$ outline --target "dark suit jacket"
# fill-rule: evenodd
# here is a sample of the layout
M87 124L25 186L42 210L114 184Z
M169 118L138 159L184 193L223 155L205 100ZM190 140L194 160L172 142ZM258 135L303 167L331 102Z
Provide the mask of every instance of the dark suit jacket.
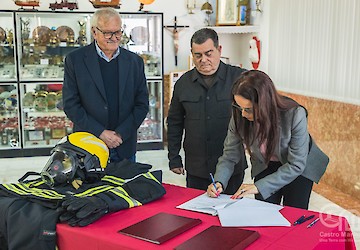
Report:
M89 132L98 137L106 128L109 119L107 99L100 69L98 56L94 42L92 44L76 50L68 54L65 60L65 68L63 88L63 94L64 110L69 119L74 123L74 132L79 131L84 131ZM148 92L144 70L143 60L133 52L120 48L120 54L117 58L119 67L119 114L113 114L118 117L118 124L115 130L123 138L123 143L117 149L120 157L128 158L135 154L136 150L137 136L137 130L146 116L149 108L148 100Z

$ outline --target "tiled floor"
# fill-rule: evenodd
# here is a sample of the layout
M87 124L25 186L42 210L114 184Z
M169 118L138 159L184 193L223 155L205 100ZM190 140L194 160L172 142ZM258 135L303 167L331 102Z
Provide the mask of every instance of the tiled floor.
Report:
M28 171L34 171L39 172L47 162L48 156L42 157L12 158L0 158L0 179L1 183L17 182L20 177ZM357 212L352 211L351 207L345 206L348 210L346 210L340 206L345 203L336 204L317 193L322 193L320 185L315 188L318 192L312 192L309 208L310 210L332 214L338 215L346 217L351 227L357 246L360 246L360 217L356 216ZM137 153L137 161L139 162L151 164L154 169L159 169L163 170L163 182L168 183L185 186L185 177L173 173L168 169L167 150L152 150L150 151L141 151ZM246 173L245 182L249 183L251 180L248 172ZM339 192L335 195L339 196Z

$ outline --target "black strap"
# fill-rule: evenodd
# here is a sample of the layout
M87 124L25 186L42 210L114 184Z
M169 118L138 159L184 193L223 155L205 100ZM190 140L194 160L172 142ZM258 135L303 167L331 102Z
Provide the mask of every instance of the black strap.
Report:
M309 153L310 151L311 150L313 141L311 136L309 132Z
M18 178L18 182L23 182L30 176L41 176L40 173L31 171L30 171L26 173L25 174L25 175L20 178L19 180Z

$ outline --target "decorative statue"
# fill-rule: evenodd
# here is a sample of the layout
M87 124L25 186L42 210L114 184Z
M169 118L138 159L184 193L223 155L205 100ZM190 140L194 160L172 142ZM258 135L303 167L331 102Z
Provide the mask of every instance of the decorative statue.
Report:
M78 23L80 26L79 36L77 40L77 44L82 45L80 46L84 46L87 45L86 30L86 21L82 20L79 20Z
M58 45L60 42L60 40L56 32L56 29L53 27L50 32L49 44L54 47L58 46Z
M6 42L11 46L13 46L13 41L14 37L13 30L11 29L7 29L7 31Z
M126 26L124 23L123 28L123 32L122 34L120 46L124 48L128 49L128 45L127 45L130 40L131 39L127 36L126 31Z
M28 44L28 40L30 35L30 29L29 27L30 23L30 19L28 18L21 18L20 21L21 19L21 23L22 31L21 29L22 34L21 32L23 43L24 44Z

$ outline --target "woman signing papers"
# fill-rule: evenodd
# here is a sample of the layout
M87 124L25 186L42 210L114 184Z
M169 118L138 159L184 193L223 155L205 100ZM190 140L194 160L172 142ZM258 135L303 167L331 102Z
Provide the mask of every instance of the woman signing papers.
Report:
M215 197L225 189L229 179L233 172L235 163L240 162L245 152L250 155L251 169L251 175L254 180L254 184L242 184L232 196L234 199L243 197L250 194L255 194L256 199L278 204L283 200L283 205L307 209L313 183L319 181L326 169L329 159L317 146L310 136L307 129L307 110L295 101L278 93L270 77L262 71L252 70L243 73L235 83L232 90L233 97L232 114L224 144L223 154L218 161L214 178L216 189L212 183L207 188L208 196ZM244 161L243 168L247 167L246 161Z

